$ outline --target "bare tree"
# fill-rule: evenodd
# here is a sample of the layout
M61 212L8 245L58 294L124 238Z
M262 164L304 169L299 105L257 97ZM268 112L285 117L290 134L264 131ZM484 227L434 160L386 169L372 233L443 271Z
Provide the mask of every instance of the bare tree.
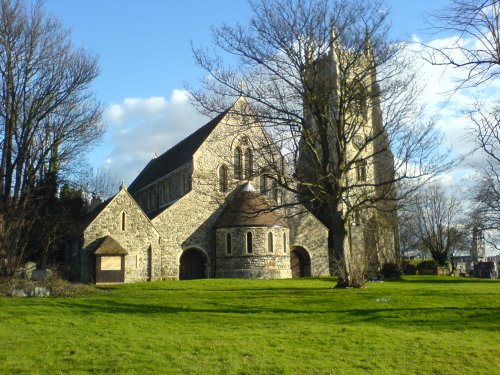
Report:
M489 85L500 77L500 0L451 0L450 5L434 16L430 20L433 30L439 32L451 32L455 35L453 43L448 47L436 49L429 46L427 58L432 64L448 66L465 73L462 79L457 82L457 89L473 87L479 90L487 90ZM476 187L475 203L478 205L476 213L482 215L481 222L484 230L493 236L489 241L495 245L500 229L500 124L500 102L496 97L488 102L477 102L465 111L470 121L472 133L475 137L477 145L476 149L484 155L484 164L477 166L479 173L479 180Z
M411 68L410 56L405 53L405 43L389 41L388 36L388 15L381 1L343 0L263 0L250 2L254 14L248 26L225 26L213 29L213 40L222 56L202 48L194 50L195 61L209 73L202 90L191 90L196 101L204 112L221 113L239 95L245 96L252 110L241 111L240 115L248 117L248 122L257 121L268 129L269 139L280 148L282 157L277 158L266 143L260 146L261 157L269 159L259 172L287 193L288 200L277 206L302 204L311 210L329 229L331 256L342 268L338 273L340 286L359 286L363 284L362 273L352 268L357 266L348 240L359 216L361 222L383 221L385 226L394 225L394 212L396 201L448 166L445 155L436 152L441 138L431 121L427 121L419 101L420 91L416 74ZM375 236L374 249L380 236Z
M433 259L443 266L448 265L453 251L458 249L464 243L470 244L466 235L467 231L462 220L461 209L461 205L457 198L453 196L447 196L439 185L432 185L416 195L414 206L409 219L412 224L413 237L417 239L430 253Z
M415 212L415 206L413 203L405 205L398 210L398 230L400 251L402 256L407 259L410 259L416 257L424 259L430 257L430 253L427 248L423 246L418 236L415 235L415 229L417 225L415 221L416 217Z
M101 138L103 127L100 121L101 107L89 89L92 81L98 74L97 60L82 50L76 50L72 46L67 33L58 21L45 15L39 2L34 3L29 9L25 2L17 0L0 0L0 119L2 139L0 166L0 200L5 204L12 202L23 204L28 195L50 170L57 173Z
M111 174L110 170L104 169L95 169L90 167L82 170L78 175L76 179L72 184L77 190L81 190L87 198L94 197L98 197L102 199L106 199L114 195L118 191L119 183L116 175Z
M480 217L481 229L484 233L487 241L492 245L498 248L498 244L500 232L500 102L497 102L492 105L476 103L475 106L468 110L468 116L472 124L477 143L477 148L481 151L484 156L483 164L479 166L478 181L476 185L474 198L475 206L475 215Z
M29 2L18 0L0 0L0 213L3 225L1 229L2 245L0 263L6 264L3 272L12 272L18 264L34 254L37 250L44 251L42 243L53 243L54 237L50 226L42 234L48 236L41 241L35 240L34 232L50 219L46 216L55 211L46 208L56 201L58 183L74 160L80 158L86 150L100 140L104 130L100 120L102 109L90 89L91 83L98 73L97 59L81 49L75 49L70 42L69 34L61 25L59 21L46 15L43 10L41 1Z
M500 0L450 0L450 4L429 19L433 32L450 32L455 34L453 41L448 47L435 48L428 46L428 51L427 59L434 65L450 66L466 72L465 78L458 83L459 87L466 86L475 86L496 79L500 73Z

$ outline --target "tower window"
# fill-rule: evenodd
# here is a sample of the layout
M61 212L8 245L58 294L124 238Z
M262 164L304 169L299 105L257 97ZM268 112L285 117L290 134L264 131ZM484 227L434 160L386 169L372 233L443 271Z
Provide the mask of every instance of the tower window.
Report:
M262 195L266 194L268 189L267 186L267 178L265 174L261 174L260 179L260 192Z
M227 192L228 186L228 179L227 172L228 170L226 166L224 165L222 165L219 169L219 191L225 193L223 192Z
M278 192L277 181L273 179L271 183L271 187L270 196L271 198L277 201L278 197Z
M366 160L362 160L364 161L358 161L356 164L356 171L357 181L361 182L365 182L366 180L367 175L366 168L367 170L367 165Z
M226 252L227 254L231 254L232 252L232 240L231 235L232 234L228 233L226 235Z
M244 166L245 164L244 172L245 176L243 176L247 179L249 179L252 177L253 173L253 153L252 149L248 148L245 150L244 159Z
M126 229L126 213L124 212L122 212L121 217L121 227L122 231L125 231Z
M240 147L236 147L234 154L234 177L237 179L241 180L242 178L242 152Z
M246 237L247 252L248 254L252 254L253 252L253 241L252 234L251 232L247 232Z
M287 251L286 235L284 232L283 237L283 250L285 254Z
M268 234L268 251L269 253L273 253L274 250L273 245L273 235L270 231Z

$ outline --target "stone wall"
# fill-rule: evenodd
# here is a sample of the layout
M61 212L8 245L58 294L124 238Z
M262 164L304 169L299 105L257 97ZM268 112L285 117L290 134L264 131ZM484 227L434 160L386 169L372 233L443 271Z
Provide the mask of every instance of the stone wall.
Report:
M256 125L244 125L243 119L237 115L228 114L220 122L193 156L192 190L156 216L152 221L160 233L162 252L162 274L164 278L178 278L179 272L179 260L183 251L193 247L203 251L207 257L211 277L215 277L215 235L214 224L238 187L248 180L258 187L259 180L257 177L241 180L235 178L233 154L236 147L254 149L254 170L256 171L266 162L259 154L259 147L264 141L265 136L261 127ZM226 165L228 169L228 187L227 192L219 192L219 169L222 165Z
M322 276L330 274L329 264L328 241L328 230L317 218L303 207L298 207L299 212L290 217L287 221L290 228L290 247L302 247L308 252L311 259L311 276Z
M216 277L255 278L266 278L271 279L291 277L290 258L289 229L281 227L246 227L242 228L231 228L217 229L216 240ZM252 233L252 253L248 254L246 243L246 236L248 232ZM227 254L226 241L226 234L231 233L231 254ZM269 250L268 243L268 237L269 233L273 233L273 249L272 254ZM283 241L283 235L286 235L286 245Z
M213 226L220 213L220 207L215 201L208 199L206 195L191 191L165 210L152 220L153 223L158 230L161 236L162 260L162 277L166 279L177 279L179 275L179 263L180 257L183 251L193 247L199 249L208 257L209 277L213 277L213 270L212 265L214 242Z
M125 282L133 282L146 281L150 278L155 281L161 277L161 260L159 242L159 234L147 217L129 194L126 189L121 189L119 193L113 198L84 231L84 239L82 253L82 268L79 279L84 282L94 282L95 270L95 258L93 254L101 239L108 235L112 237L128 252L125 259ZM125 230L122 230L122 215L125 211Z

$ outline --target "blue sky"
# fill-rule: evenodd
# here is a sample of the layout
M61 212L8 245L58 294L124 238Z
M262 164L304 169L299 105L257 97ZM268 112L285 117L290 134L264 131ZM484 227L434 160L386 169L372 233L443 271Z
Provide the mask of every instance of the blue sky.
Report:
M173 88L182 88L185 81L196 85L203 73L195 65L192 58L191 43L210 46L210 27L224 23L233 24L237 22L245 23L251 13L246 0L56 0L46 0L46 12L59 18L66 27L71 29L72 39L76 46L83 46L100 57L101 74L95 83L95 89L102 100L107 103L119 101L126 97L143 97L168 95ZM406 0L394 0L387 3L392 7L393 33L396 38L404 38L412 34L423 34L418 30L423 26L422 17L425 12L437 9L445 5L447 0L422 1Z
M196 87L204 73L194 65L190 43L211 47L210 27L223 24L246 23L250 15L249 6L244 0L45 0L45 8L48 13L59 18L65 27L71 30L71 38L75 46L85 48L99 57L101 72L93 87L98 97L106 106L104 117L108 130L102 144L91 152L90 161L95 168L107 168L119 179L129 184L154 154L155 150L162 153L206 122L192 107L183 88L185 83ZM447 0L393 0L387 2L392 9L393 37L403 39L416 36L427 43L438 36L425 34L423 14L441 9L447 4ZM436 92L448 85L449 81L440 82L440 72L427 70L424 75L432 78L428 96L435 112L441 112L441 122L449 145L464 142L456 136L461 133L455 128L462 126L460 119L451 121L457 107L464 103L464 97L455 97L455 107L443 109L439 104L444 100L437 97Z

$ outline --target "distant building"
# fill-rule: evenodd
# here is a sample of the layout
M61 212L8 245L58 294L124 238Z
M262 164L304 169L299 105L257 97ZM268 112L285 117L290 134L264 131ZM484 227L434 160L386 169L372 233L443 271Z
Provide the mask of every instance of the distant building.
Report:
M474 228L473 231L473 236L470 253L472 258L475 263L482 261L486 261L486 257L485 244L484 236L482 230L478 229L479 228Z

